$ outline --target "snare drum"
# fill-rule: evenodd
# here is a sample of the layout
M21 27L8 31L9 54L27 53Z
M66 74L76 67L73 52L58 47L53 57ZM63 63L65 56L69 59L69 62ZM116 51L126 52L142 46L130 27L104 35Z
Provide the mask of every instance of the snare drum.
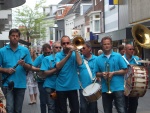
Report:
M125 94L126 96L135 97L143 97L145 94L147 90L148 86L148 73L147 69L143 66L130 65L130 67L129 67L127 75L125 77Z
M83 88L83 93L82 91L83 95L88 102L92 102L96 101L100 98L102 94L101 93L101 88L99 84L98 83L95 83L91 84L84 89Z

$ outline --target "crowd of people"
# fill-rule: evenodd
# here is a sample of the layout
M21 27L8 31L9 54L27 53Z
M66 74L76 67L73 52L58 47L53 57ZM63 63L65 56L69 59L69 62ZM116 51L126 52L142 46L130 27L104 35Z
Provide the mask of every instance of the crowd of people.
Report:
M101 44L102 50L100 50L97 56L92 53L92 47L90 42L85 42L80 51L82 52L77 51L77 47L72 44L70 37L64 35L59 42L57 41L53 43L52 47L47 43L42 46L42 53L38 56L36 56L36 52L33 48L29 49L19 44L20 35L20 31L17 29L11 29L9 33L10 44L0 49L0 71L2 74L3 80L6 79L3 83L2 89L6 99L6 106L4 107L4 111L2 111L0 106L0 113L22 113L22 109L26 87L27 88L28 86L30 99L29 105L36 104L37 100L37 93L39 90L39 96L41 113L46 113L47 110L50 113L68 113L68 105L70 109L70 113L98 113L98 106L97 101L90 102L84 97L83 93L85 88L91 84L96 82L101 86L101 90L102 102L104 110L104 113L112 113L113 101L115 106L118 113L136 113L138 104L138 97L129 97L124 95L124 86L125 76L128 70L128 65L132 64L137 65L136 60L139 60L140 57L134 56L134 48L131 44L123 45L119 46L119 53L113 51L112 40L110 37L102 37Z

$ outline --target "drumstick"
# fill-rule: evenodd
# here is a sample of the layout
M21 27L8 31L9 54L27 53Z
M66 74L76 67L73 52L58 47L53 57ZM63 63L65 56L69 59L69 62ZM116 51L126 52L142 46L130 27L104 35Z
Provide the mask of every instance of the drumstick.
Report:
M93 88L96 82L97 78L95 77L94 83L92 87Z

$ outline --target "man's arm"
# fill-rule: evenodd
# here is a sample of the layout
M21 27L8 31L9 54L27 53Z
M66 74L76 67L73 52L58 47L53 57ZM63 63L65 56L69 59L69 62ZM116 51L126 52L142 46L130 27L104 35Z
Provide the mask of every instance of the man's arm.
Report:
M40 68L33 66L32 66L31 70L37 72L41 71L40 70Z
M15 69L11 68L4 68L0 67L0 72L3 73L7 74L11 74L15 72Z
M72 51L69 51L69 52L64 59L63 59L58 63L56 65L57 70L60 70L64 65L70 57L72 53Z
M76 55L76 60L79 66L80 65L82 64L82 59L78 51L75 51Z
M54 68L49 70L43 71L42 72L42 77L47 78L45 77L51 76L58 71L56 70L58 69Z
M18 63L20 65L26 70L31 70L32 66L31 64L24 63L26 62L23 60L19 60Z

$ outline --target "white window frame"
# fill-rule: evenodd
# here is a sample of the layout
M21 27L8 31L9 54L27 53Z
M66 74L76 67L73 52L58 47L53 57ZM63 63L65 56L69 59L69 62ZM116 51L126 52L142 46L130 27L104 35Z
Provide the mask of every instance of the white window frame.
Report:
M94 13L96 14L92 14L90 17L90 31L92 31L94 33L100 33L101 31L100 30L100 13ZM95 21L99 20L97 21L99 21L99 26L98 27L99 29L97 31L95 28ZM96 15L99 15L99 18L95 18Z
M57 13L58 16L62 16L63 12L63 10L58 10Z
M97 0L95 0L95 5L97 5Z

